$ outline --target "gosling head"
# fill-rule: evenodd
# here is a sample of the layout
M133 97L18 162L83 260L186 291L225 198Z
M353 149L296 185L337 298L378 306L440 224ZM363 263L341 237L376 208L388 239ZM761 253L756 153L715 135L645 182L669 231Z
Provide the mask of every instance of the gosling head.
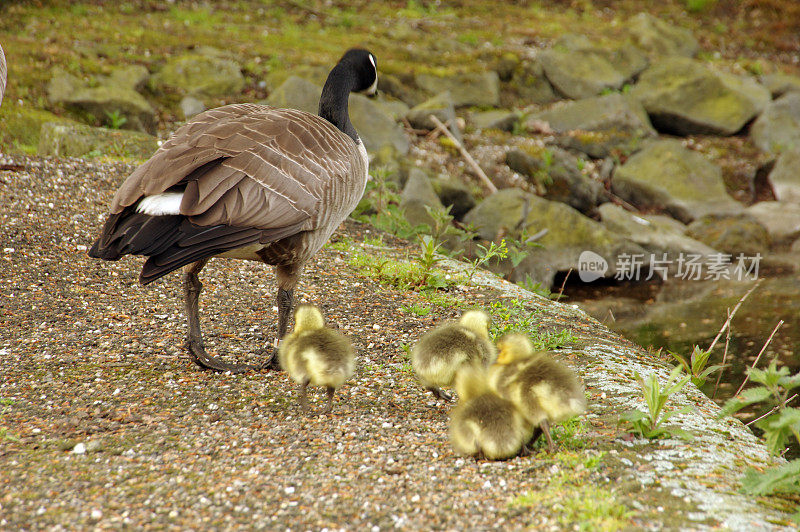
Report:
M295 324L294 332L320 329L324 327L324 319L318 307L310 304L301 304L296 309L294 314Z
M490 318L484 311L478 310L469 310L464 313L459 320L459 324L473 332L482 338L487 339L489 338L488 332L490 324Z
M532 343L526 335L517 333L504 335L497 343L498 353L496 364L506 365L517 360L528 358L534 355L535 351Z

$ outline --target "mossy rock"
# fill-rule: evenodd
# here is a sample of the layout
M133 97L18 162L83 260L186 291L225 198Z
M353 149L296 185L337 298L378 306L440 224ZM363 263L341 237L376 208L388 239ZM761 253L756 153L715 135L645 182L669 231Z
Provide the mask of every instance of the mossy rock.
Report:
M798 76L782 73L775 73L762 76L760 80L763 86L769 90L773 98L777 98L789 92L800 92L800 76Z
M548 104L556 101L560 98L545 74L541 63L538 59L521 61L516 66L509 81L502 85L501 103L507 106L515 106L520 105L525 106L533 104L540 105Z
M435 124L429 117L433 115L446 126L460 142L462 139L461 132L457 125L454 103L450 91L446 91L425 101L414 107L406 114L406 118L411 125L416 128L432 130L436 128Z
M627 238L641 246L648 252L660 256L665 253L672 266L676 266L681 255L693 254L708 256L719 252L712 247L685 235L686 227L670 218L666 223L655 216L641 216L626 210L614 203L605 203L598 208L601 218L601 222L609 231Z
M633 43L653 57L674 55L688 57L694 57L699 50L699 43L690 30L672 25L647 13L641 13L628 19L623 28L631 37Z
M457 220L461 220L477 203L475 197L467 185L462 182L452 178L437 178L430 181L434 190L440 201L445 207L449 206L451 215Z
M625 164L617 168L612 180L612 189L614 193L640 209L665 212L685 223L689 223L699 216L719 212L736 212L742 209L727 193L723 182L721 169L697 152L684 148L680 142L675 140L653 141L628 159Z
M98 156L103 155L123 158L148 159L158 147L157 138L140 132L93 127L81 124L51 123L42 126L37 155L46 156L71 157Z
M750 129L750 136L756 146L763 151L771 153L778 153L800 147L800 92L790 92L768 104L764 112L755 120Z
M511 132L519 120L519 114L513 111L505 110L492 110L488 111L470 113L469 119L472 125L476 128L481 130L486 129L497 129L503 131Z
M205 54L188 54L168 60L161 70L152 76L149 83L151 89L157 92L165 92L172 91L185 95L191 95L201 97L220 97L231 96L239 94L244 86L245 82L239 65L232 60Z
M788 244L800 236L800 205L794 203L773 201L763 201L750 206L744 212L754 218L766 228L769 234L773 244Z
M496 269L516 281L525 281L528 277L549 287L558 271L578 270L581 253L591 251L600 255L611 265L606 274L613 275L617 256L623 253L643 253L642 248L608 230L599 223L583 215L566 204L538 197L516 188L501 190L485 199L465 216L464 222L473 226L480 237L486 240L494 240L501 236L515 240L520 237L520 227L526 227L528 235L547 230L538 241L544 248L533 250L515 269L510 262L501 263Z
M685 58L672 57L662 59L646 70L631 91L631 95L638 99L646 109L655 128L661 132L682 135L704 134L717 135L733 135L739 131L764 108L769 96L765 88L760 90L747 80L739 80L729 75L721 75L700 62Z
M599 94L605 90L619 90L626 80L625 76L616 69L605 57L593 51L577 50L568 51L552 50L547 50L540 55L540 60L546 77L557 91L568 98L575 99L588 98Z
M499 77L495 71L468 73L449 75L418 74L415 78L416 84L419 88L432 95L439 94L446 91L450 92L454 106L499 106Z
M737 215L706 215L692 222L688 227L687 235L725 253L735 255L742 253L748 256L753 256L758 253L765 254L770 248L770 237L766 228L753 217L743 214Z
M412 168L402 192L400 205L403 208L405 217L412 226L416 226L422 224L426 224L430 227L434 227L434 220L427 211L427 208L441 210L445 209L436 193L430 178L424 171L418 168Z
M0 110L0 151L7 152L21 151L28 153L35 153L38 147L41 129L43 124L50 122L66 124L74 124L74 121L60 117L46 110L14 105L9 101Z
M774 193L775 197L778 201L785 201L800 204L800 145L792 149L788 150L780 154L773 168L768 175L768 180Z
M526 119L526 128L533 129L536 123L542 121L547 122L554 131L564 135L558 139L559 145L580 151L596 158L604 158L615 152L628 155L640 149L644 140L656 135L644 107L635 99L627 95L615 93L569 102L555 106L549 110L531 115Z
M89 82L77 78L59 69L55 69L47 88L48 98L51 104L65 108L82 121L89 124L97 123L111 125L116 121L118 127L154 134L156 130L156 112L150 104L134 87L143 84L147 71L142 67L117 68L110 77L103 76Z
M536 156L517 149L510 150L506 155L506 164L513 170L524 176L539 188L544 190L543 196L548 199L565 203L585 214L593 214L602 197L602 184L583 175L579 169L577 158L564 150L557 148L551 148Z

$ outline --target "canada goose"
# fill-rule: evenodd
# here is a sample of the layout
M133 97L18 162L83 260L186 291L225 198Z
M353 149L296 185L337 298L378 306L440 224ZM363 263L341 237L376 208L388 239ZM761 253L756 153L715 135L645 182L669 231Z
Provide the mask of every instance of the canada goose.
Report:
M274 362L275 350L262 366L227 363L205 353L200 326L198 304L202 286L197 275L213 256L252 260L275 266L277 282L278 324L276 344L285 334L293 302L293 292L305 263L318 251L357 204L363 194L368 176L368 160L366 151L348 116L348 93L357 91L374 94L378 83L375 57L367 50L353 49L346 52L329 74L319 102L319 116L296 110L251 104L234 104L203 112L185 124L148 160L128 177L114 196L102 233L89 252L89 256L114 261L127 254L147 255L139 280L145 285L184 265L185 310L189 326L186 345L194 361L203 368L237 372L260 367Z
M7 67L6 60L2 46L0 44L0 104L1 106L6 86L7 74Z
M443 386L451 386L459 369L465 366L476 364L485 368L496 359L496 351L488 336L489 317L484 311L472 310L464 313L458 322L445 324L428 332L417 342L411 353L412 366L422 384L437 397L448 401L453 398L439 388Z
M586 407L584 388L574 371L553 359L544 351L537 352L527 336L515 333L503 336L497 344L498 354L496 362L489 368L489 382L499 395L511 401L536 429L531 442L543 433L548 443L548 449L551 453L554 449L549 429L550 423L558 423L583 412Z
M477 457L481 455L490 460L506 459L517 455L532 435L532 428L530 424L511 402L501 397L490 388L483 370L476 367L468 367L459 372L456 378L456 387L459 397L459 403L452 411L450 420L449 435L452 446L459 454Z
M304 412L308 411L306 388L309 384L317 386L325 386L327 390L327 406L324 413L329 413L332 408L332 401L335 390L354 374L355 364L353 349L349 340L338 332L325 327L323 316L317 306L304 304L298 306L295 312L295 329L283 339L278 348L278 356L280 365L294 381L300 384L300 404Z

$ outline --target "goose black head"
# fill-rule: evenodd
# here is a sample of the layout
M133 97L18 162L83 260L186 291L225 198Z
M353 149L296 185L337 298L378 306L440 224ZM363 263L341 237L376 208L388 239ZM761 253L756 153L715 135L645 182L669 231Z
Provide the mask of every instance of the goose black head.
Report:
M377 91L377 69L375 56L370 52L364 49L353 48L347 51L338 62L350 64L356 77L356 83L353 92L359 92L368 95L374 95Z

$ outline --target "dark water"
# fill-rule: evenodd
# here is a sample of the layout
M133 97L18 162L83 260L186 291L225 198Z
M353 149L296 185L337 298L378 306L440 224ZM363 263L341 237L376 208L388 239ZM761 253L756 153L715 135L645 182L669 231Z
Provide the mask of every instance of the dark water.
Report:
M564 292L568 300L578 304L591 315L639 345L676 352L688 357L696 344L705 349L710 345L727 318L727 311L732 309L755 282L715 281L671 281L664 283L617 284L612 282L586 285L568 285ZM780 320L784 321L761 356L757 367L766 368L773 359L790 368L793 374L800 371L800 273L764 278L736 312L732 321L726 361L730 366L725 369L714 398L720 405L733 395L743 381L747 367L751 365ZM712 352L709 364L721 364L725 348L725 333ZM758 407L742 413L743 421L748 421L761 413ZM703 391L710 396L714 393L716 375L706 385ZM800 405L800 400L794 399L793 406ZM792 449L792 454L797 454L798 449Z

